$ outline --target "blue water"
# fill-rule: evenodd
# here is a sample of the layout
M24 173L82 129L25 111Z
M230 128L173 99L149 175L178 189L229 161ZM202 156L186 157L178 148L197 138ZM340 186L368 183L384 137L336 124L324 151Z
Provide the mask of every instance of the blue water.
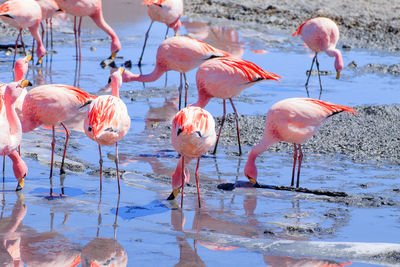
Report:
M317 265L316 260L333 260L339 263L353 262L352 266L370 266L389 263L366 258L361 251L342 255L341 242L365 242L365 248L371 243L394 243L393 250L397 250L400 218L398 205L366 208L332 202L327 198L292 192L242 188L231 191L221 191L215 188L218 183L246 180L242 173L250 147L244 147L244 155L240 157L227 154L236 148L221 146L216 157L202 157L200 170L201 184L208 185L201 188L202 208L198 212L196 187L185 188L184 210L180 210L180 198L171 202L165 200L170 192L170 177L177 164L177 155L167 139L158 138L160 133L145 125L158 114L164 120L174 115L180 75L169 71L166 91L164 75L159 81L146 84L146 88L140 83L123 84L121 90L134 92L133 99L124 97L132 120L131 130L119 144L121 167L124 172L121 183L121 196L118 200L116 179L106 173L103 182L103 193L99 193L98 160L98 145L81 133L73 132L68 153L69 162L80 169L68 170L66 177L59 177L57 167L53 181L54 192L66 195L49 198L49 178L50 131L39 129L23 136L22 153L30 170L22 193L13 192L16 184L9 161L7 162L0 223L1 237L11 243L17 242L16 248L23 263L32 266L63 266L91 248L88 244L96 238L115 238L123 249L119 261L121 265L136 266L172 265L186 262L215 266L260 265L264 263L273 266L300 264ZM283 76L281 82L269 81L258 83L245 91L234 101L239 113L251 115L265 114L272 104L284 98L306 96L304 85L306 78L305 72L311 64L310 54L298 38L293 38L286 32L261 32L237 25L227 28L227 23L219 22L205 40L214 44L230 45L234 51L265 69ZM28 77L35 84L46 83L77 84L89 93L98 93L107 83L109 71L100 67L100 61L109 56L109 41L88 19L84 19L82 51L83 57L79 82L75 78L75 50L70 22L60 27L55 34L55 54L46 58L40 75L38 66L31 67ZM306 155L302 171L302 186L313 189L325 189L356 194L368 193L389 198L399 203L400 195L391 188L398 188L398 166L372 163L358 164L341 155ZM320 69L333 72L322 77L323 87L322 99L349 106L399 103L398 76L365 73L345 67L340 80L336 80L332 58L320 54ZM137 4L120 1L119 12L112 14L106 9L106 18L119 34L123 47L116 61L119 66L129 59L133 62L132 72L139 72L136 63L140 55L144 34L149 24L144 8ZM266 152L257 162L260 182L275 185L288 185L292 166L292 154ZM342 52L345 65L354 60L360 67L369 63L396 64L399 56L389 53L356 49ZM157 48L165 33L165 25L154 23L143 61L142 73L152 72ZM11 57L0 54L0 81L11 81ZM105 168L114 168L114 147L102 147ZM274 243L282 240L304 242L303 249L283 250ZM332 250L315 252L312 241L338 242ZM206 107L214 116L222 115L222 101L214 98ZM196 101L195 70L187 74L190 86L189 103ZM310 85L311 97L319 97L318 77L312 75ZM216 33L226 30L238 35L238 40L226 40ZM138 92L147 88L157 89L157 96L139 96ZM15 220L18 216L23 218L16 229L10 230L10 218ZM57 147L61 148L64 140L63 133L57 132ZM116 248L112 246L103 249L103 255L112 254ZM1 41L12 43L14 39L3 37ZM265 53L256 53L251 50L265 50ZM382 251L373 246L372 253ZM129 10L138 13L134 17ZM184 27L181 33L189 33ZM311 232L307 229L320 229Z

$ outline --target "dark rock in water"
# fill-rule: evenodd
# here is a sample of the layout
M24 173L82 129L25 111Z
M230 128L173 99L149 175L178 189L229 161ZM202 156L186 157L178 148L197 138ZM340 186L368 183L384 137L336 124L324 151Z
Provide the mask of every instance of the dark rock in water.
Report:
M117 66L114 60L109 58L104 60L100 63L100 65L101 67L107 69L117 68Z
M126 61L124 63L124 67L128 69L131 69L132 68L132 64L131 60Z

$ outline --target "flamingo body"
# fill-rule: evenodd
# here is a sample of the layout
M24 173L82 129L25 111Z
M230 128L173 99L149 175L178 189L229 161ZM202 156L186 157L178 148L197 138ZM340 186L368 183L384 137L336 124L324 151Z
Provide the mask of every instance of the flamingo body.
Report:
M251 86L256 82L263 80L271 79L279 81L281 76L265 71L253 63L248 61L232 57L228 57L224 58L217 58L211 59L203 63L199 68L196 75L196 82L199 93L199 101L195 104L196 106L205 107L210 99L214 97L225 99L233 98L242 92L242 91Z
M40 7L42 12L42 18L43 20L48 19L54 16L60 9L60 8L56 1L54 0L36 0Z
M193 158L198 158L196 172L196 179L199 205L200 208L200 200L198 180L198 173L200 157L210 149L214 144L216 139L215 126L215 122L211 114L205 110L199 107L189 106L179 111L173 119L171 133L171 143L175 149L181 156L176 169L172 176L172 185L173 191L168 199L174 199L182 188L181 206L183 203L183 191L184 183L190 180L189 172L185 171L185 167Z
M20 35L23 28L28 28L37 43L37 48L36 53L38 58L41 59L45 55L46 51L43 44L41 37L39 33L39 26L41 22L42 18L42 14L41 9L38 3L34 0L9 0L0 5L0 18L6 23L20 30Z
M174 29L175 32L177 32L181 25L180 18L183 14L183 0L144 0L142 4L147 5L148 9L148 14L151 20L160 22L165 24L169 27Z
M333 115L344 111L345 112L357 114L353 108L345 106L332 104L332 103L314 99L306 98L289 98L276 103L270 109L267 114L265 128L262 139L259 144L254 147L250 153L245 167L244 172L251 182L256 183L257 175L257 169L255 165L255 161L258 155L266 150L275 143L282 141L293 143L295 147L295 163L297 159L297 150L296 145L299 145L300 155L299 163L298 180L302 155L300 144L306 141L315 134L324 121ZM295 164L294 163L292 181L293 187L293 180Z
M31 131L43 124L52 126L75 117L80 111L80 107L90 99L95 97L79 88L67 85L57 84L53 84L49 85L44 85L36 87L29 91L24 100L22 111L23 116L22 125L23 133Z

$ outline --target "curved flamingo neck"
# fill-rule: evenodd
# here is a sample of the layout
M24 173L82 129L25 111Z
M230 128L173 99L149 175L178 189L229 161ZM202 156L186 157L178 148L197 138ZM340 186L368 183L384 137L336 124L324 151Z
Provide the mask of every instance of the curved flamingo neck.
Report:
M6 97L4 102L5 106L7 119L9 124L10 132L11 135L14 135L22 132L21 122L20 121L15 110L15 106L13 101L12 103L9 98Z
M15 176L17 179L19 181L26 176L28 169L25 163L22 159L19 154L15 149L12 153L8 154L9 158L12 160L13 164L13 169Z
M172 185L173 189L177 189L182 187L182 169L185 169L185 166L194 158L180 156L181 157L178 162L177 166L172 176ZM189 173L185 171L185 176L184 178L185 182L189 182L190 178L190 177ZM183 160L184 162L184 164L182 164L182 162Z
M109 35L112 41L111 44L111 52L114 53L118 52L121 48L121 44L119 39L116 33L115 32L104 19L101 7L101 5L98 10L94 14L90 15L90 16L97 26Z
M202 85L197 84L198 90L198 99L196 103L189 105L192 106L204 108L208 103L211 100L212 96L205 91L201 86Z
M20 81L25 78L28 68L28 66L26 66L18 64L18 66L16 63L14 71L15 77L15 81Z
M268 134L264 134L259 144L256 145L250 152L248 161L252 161L254 162L258 155L262 153L268 149L271 146L279 141L278 139L267 133Z
M330 48L325 51L327 55L331 57L335 57L335 69L340 72L343 69L344 65L342 56L341 51L335 48Z
M40 21L34 25L28 28L31 33L32 37L36 40L37 44L36 52L37 56L39 59L43 57L46 53L46 50L43 44L43 42L40 35L39 30Z
M152 82L157 80L167 71L158 64L156 64L155 69L149 74L142 75L140 74L134 74L128 71L124 71L123 75L122 73L123 81L124 82L129 82L133 81L144 82Z
M119 91L121 86L121 82L115 79L112 79L111 83L112 89L112 95L119 98Z

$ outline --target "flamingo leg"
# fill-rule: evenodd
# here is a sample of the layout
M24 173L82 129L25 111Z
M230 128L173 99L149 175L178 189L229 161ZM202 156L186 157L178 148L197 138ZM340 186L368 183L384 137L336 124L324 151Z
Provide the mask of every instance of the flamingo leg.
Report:
M26 56L25 45L23 41L22 34L22 30L19 31L21 31L20 38L21 43L23 50L25 56Z
M301 148L301 144L298 144L299 153L298 158L299 163L298 165L297 180L296 187L298 188L299 186L300 172L303 156L302 150Z
M116 142L115 160L116 167L117 173L118 189L118 193L120 196L120 183L119 168L119 161L118 146L118 142Z
M317 57L316 58L316 64L318 75L320 87L320 92L318 100L319 98L320 100L322 93L322 85L321 80L319 67L319 63Z
M235 107L231 98L229 99L235 114L235 118L236 124L237 134L239 150L239 157L242 153L241 146L240 131L239 120L239 116L237 111Z
M186 73L183 73L183 75L185 82L185 107L187 106L187 102L188 92L189 85L186 77Z
M3 159L3 170L2 168L3 176L3 184L5 181L5 157L6 157L4 154Z
M294 158L293 165L292 176L291 185L293 188L294 184L294 179L296 164L298 155L297 150L297 145L294 143L293 142L294 147L294 151L293 160Z
M64 165L64 163L66 155L67 147L70 135L70 131L67 128L65 124L61 122L61 124L65 130L66 135L66 139L64 147L63 158L62 156L62 161L60 169L60 175L63 174L65 174Z
M18 43L19 39L21 36L22 30L20 30L18 36L17 34L17 39L16 39L14 52L13 65L13 69L15 64L16 59L16 55L18 47Z
M78 46L77 39L78 41L77 36L77 29L76 22L77 18L78 17L74 16L74 36L75 40L76 56L76 60L78 60Z
M53 124L52 129L52 136L51 149L52 147L51 160L50 175L49 180L50 178L50 196L52 196L52 183L53 167L54 155L55 141L56 143L55 134L55 128Z
M145 35L145 39L141 54L139 59L138 66L140 67L141 65L144 52L148 37L149 33L153 23L153 21L151 21L150 25Z
M79 62L81 62L81 29L82 17L80 17L78 27L78 40L79 56ZM80 69L80 65L79 63L79 67Z
M51 39L50 44L52 52L53 50L53 29L52 31L53 27L52 18L50 18L50 35Z
M100 192L102 192L102 167L103 161L101 151L101 147L99 143L98 147L99 145L99 152L100 160L99 158L100 170Z
M226 113L226 101L227 100L223 99L223 115L220 128L219 131L216 143L214 149L213 154L216 154L217 147L219 140L223 125L224 125Z
M179 110L181 110L181 104L182 90L183 86L182 79L183 73L180 73L180 84L178 89L179 93Z
M315 53L315 57L314 55L312 62L308 75L307 80L305 86L307 94L307 97L310 97L309 93L308 86L309 81L313 67L315 61L317 56L317 53Z
M60 183L62 195L66 194L65 193L64 187L64 183L66 176L67 175L61 174L60 177Z
M46 24L46 51L48 48L48 44L49 38L48 34L49 30L49 24L48 19L45 20Z
M200 209L201 207L200 197L199 186L199 168L200 156L197 161L196 171L195 174L196 182L198 197L198 203Z
M181 197L181 209L183 209L183 204L184 190L185 176L184 167L185 169L184 165L185 167L184 162L184 157L182 154L182 176L181 174L182 179L182 183L181 188L182 186Z
M167 31L166 29L165 39L169 38L168 37L169 27L167 24Z
M33 37L32 44L31 54L32 56L32 67L34 63L34 58L35 44L35 40Z

